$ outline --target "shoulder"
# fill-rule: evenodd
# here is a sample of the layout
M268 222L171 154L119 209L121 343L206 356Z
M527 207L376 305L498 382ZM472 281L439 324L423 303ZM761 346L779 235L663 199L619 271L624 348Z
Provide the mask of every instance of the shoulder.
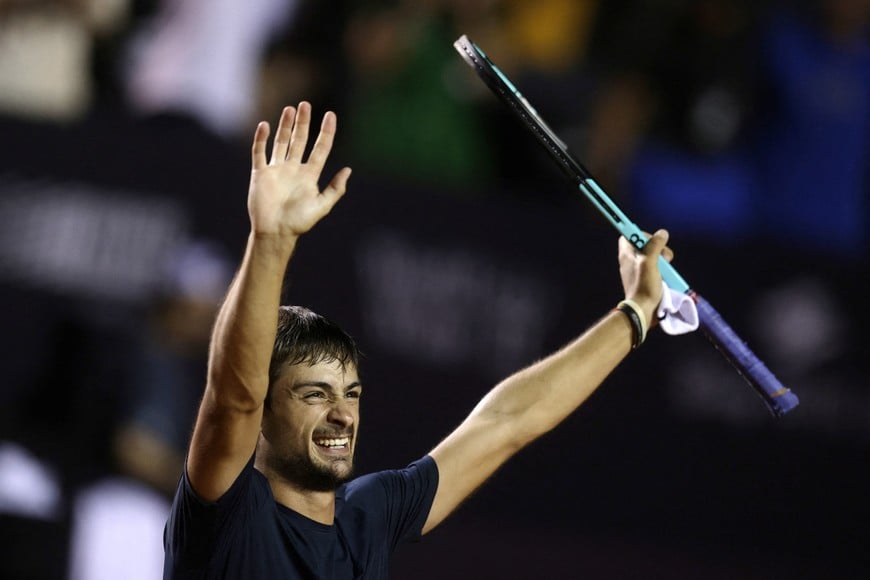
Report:
M438 468L432 456L427 455L402 469L386 470L364 475L344 485L339 492L339 496L349 504L357 503L361 500L372 499L379 497L388 497L395 493L405 491L424 491L430 488L437 488L438 478Z
M237 533L240 527L251 519L240 515L275 505L267 479L253 467L253 456L226 493L215 501L208 501L200 497L190 484L185 470L179 482L166 525L164 539L167 564L171 561L179 563L184 562L189 566L203 565L208 559L216 544Z
M248 496L260 497L274 501L268 481L264 475L254 468L254 457L252 455L228 490L217 500L211 501L202 498L193 487L188 477L186 464L183 474L176 491L176 502L180 497L194 504L200 506L204 509L211 509L219 511L230 509L235 505L239 504L241 499Z
M366 570L387 569L389 555L402 543L419 540L437 490L438 480L438 470L433 458L426 456L402 469L381 471L359 477L337 490L336 523L340 535L359 560L366 562Z
M383 536L393 548L404 540L419 538L423 525L430 511L438 486L438 470L434 459L428 455L402 469L380 471L360 477L344 486L337 495L338 502L336 516L342 527L352 526L358 529L364 529L378 537Z

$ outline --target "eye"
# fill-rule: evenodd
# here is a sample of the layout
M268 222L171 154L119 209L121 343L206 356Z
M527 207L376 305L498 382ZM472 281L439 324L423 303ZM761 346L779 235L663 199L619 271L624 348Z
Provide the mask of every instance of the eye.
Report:
M308 399L325 398L325 394L323 392L319 391L310 391L312 392L305 393L303 396L304 399Z
M361 391L355 390L354 391L350 391L346 393L346 397L352 399L359 399L361 395Z

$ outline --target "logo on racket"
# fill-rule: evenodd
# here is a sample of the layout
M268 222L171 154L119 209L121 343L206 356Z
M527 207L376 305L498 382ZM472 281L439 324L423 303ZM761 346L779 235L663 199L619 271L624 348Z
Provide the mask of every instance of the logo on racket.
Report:
M636 233L632 233L628 239L638 250L643 249L645 242L640 234Z

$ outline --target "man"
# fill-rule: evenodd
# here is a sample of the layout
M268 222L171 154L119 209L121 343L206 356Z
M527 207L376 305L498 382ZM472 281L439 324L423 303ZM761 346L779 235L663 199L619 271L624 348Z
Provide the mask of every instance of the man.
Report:
M327 112L307 162L302 162L312 115L309 103L284 109L268 161L266 154L269 125L261 122L255 133L248 205L251 227L244 258L216 320L211 345L207 384L193 434L185 469L165 531L165 578L385 578L390 555L397 545L432 530L516 451L552 428L579 406L643 337L663 291L656 258L666 251L667 232L659 231L640 252L621 240L619 260L626 301L565 348L504 380L483 399L460 426L426 456L402 470L376 473L350 481L362 390L357 372L358 352L350 337L321 317L298 307L278 307L285 271L299 237L312 228L344 194L351 169L343 168L321 192L317 182L333 143L337 117Z

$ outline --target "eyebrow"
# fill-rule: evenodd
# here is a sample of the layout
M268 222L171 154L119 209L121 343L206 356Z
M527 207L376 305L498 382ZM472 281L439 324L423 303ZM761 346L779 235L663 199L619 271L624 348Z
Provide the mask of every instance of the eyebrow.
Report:
M289 387L289 391L296 391L304 388L311 387L321 388L328 391L336 391L340 390L328 382L322 381L300 381L302 382L295 383ZM343 387L343 391L347 392L355 388L361 388L362 384L358 381L355 381Z

